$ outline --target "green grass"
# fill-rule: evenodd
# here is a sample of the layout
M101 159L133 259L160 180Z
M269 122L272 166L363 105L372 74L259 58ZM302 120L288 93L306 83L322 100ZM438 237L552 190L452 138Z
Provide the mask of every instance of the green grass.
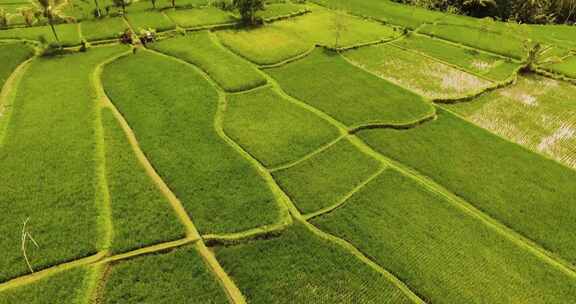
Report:
M34 50L30 47L22 43L10 43L0 45L0 62L2 62L2 65L0 65L0 90L2 89L5 83L10 76L13 72L20 64L34 55Z
M122 18L103 18L105 19L97 20L85 21L81 23L82 34L85 39L89 41L93 41L110 39L114 39L119 37L128 27Z
M439 119L411 130L381 130L363 131L359 135L378 151L426 175L487 214L551 251L560 255L572 263L576 262L576 235L572 232L576 223L576 214L573 207L576 197L576 172L521 147L499 138L445 111L439 111Z
M274 172L273 175L281 187L292 199L300 211L305 214L311 213L338 203L349 193L379 171L381 166L378 161L368 156L360 151L346 139L341 139L338 143L304 161L286 169Z
M416 94L401 88L371 74L351 65L335 53L319 49L303 59L278 68L266 70L270 75L274 77L289 94L324 112L348 126L379 123L394 124L407 124L423 118L433 112L433 107Z
M213 7L208 7L208 8L184 10L170 10L166 11L167 16L182 28L193 28L233 23L238 20L232 14Z
M5 139L0 152L0 210L11 210L0 226L0 252L2 252L0 281L27 273L28 269L20 251L22 224L29 217L28 230L41 247L28 246L28 254L35 270L95 253L99 249L97 244L100 230L97 194L97 188L95 127L96 111L95 94L90 81L92 70L99 63L126 48L119 46L94 49L89 52L66 56L49 58L38 58L32 62L19 85Z
M56 42L52 32L49 26L40 26L36 27L15 28L6 30L0 30L0 40L5 39L23 39L40 41L44 39L46 41L50 43ZM61 24L55 26L58 35L63 46L72 46L80 44L80 38L77 24Z
M454 104L447 107L482 127L538 152L545 154L571 167L576 169L576 106L575 100L576 92L576 87L567 83L533 75L527 75L519 78L516 84L484 95L470 102Z
M154 43L151 47L156 50L161 52L181 59L196 65L206 72L224 90L230 92L235 92L247 90L266 84L266 79L256 68L229 52L213 41L209 32L202 32L192 33L187 35Z
M176 26L167 16L162 13L158 11L140 11L142 12L130 13L125 16L132 27L137 33L141 30L154 29L160 32L174 29Z
M563 62L552 65L549 69L555 72L557 72L565 75L572 78L576 78L576 55L568 58L563 61Z
M133 129L143 150L161 176L182 202L194 221L201 233L219 233L240 231L275 222L280 217L273 196L267 185L252 166L236 151L224 142L214 131L214 118L217 108L218 96L215 90L204 77L188 65L142 50L136 55L125 57L110 65L105 69L103 78L106 91Z
M480 90L492 86L491 82L416 53L404 50L393 45L379 45L357 49L345 53L344 56L366 69L390 81L428 98L457 98Z
M87 279L88 273L86 268L83 267L65 271L32 283L19 287L0 292L0 304L15 304L19 303L34 304L52 304L56 303L79 304L85 303L85 299L84 289L87 283Z
M526 54L523 41L517 38L511 33L501 33L492 29L482 30L479 28L456 24L436 24L434 25L426 25L421 28L420 32L436 37L463 44L472 47L502 55L518 59L522 59ZM494 42L499 40L499 44Z
M136 157L121 128L110 110L104 110L103 115L105 138L107 182L110 195L110 201L112 214L113 238L111 248L113 252L123 252L155 244L185 237L185 232L169 202L163 196L141 166Z
M509 60L505 59L485 53L457 46L438 39L430 38L426 36L414 34L406 38L393 43L401 47L416 51L432 57L457 66L472 73L486 77L495 81L503 81L512 75L516 68L520 65Z
M224 128L227 134L267 167L273 167L296 160L317 149L321 146L335 139L339 134L336 128L312 113L293 104L279 95L271 87L245 93L227 96L227 107L224 122Z
M333 244L314 235L300 224L296 224L277 238L242 244L231 247L215 247L217 258L241 290L249 303L380 303L413 303L404 294L381 275L340 247Z
M335 20L339 19L346 29L341 34L337 47L343 47L381 40L390 39L398 35L393 28L384 25L341 13L337 13L317 6L310 6L312 12L301 16L272 23L265 26L249 30L244 29L224 31L218 33L222 43L238 54L258 64L274 64L292 58L309 50L317 44L334 47L336 42L336 34L333 29Z
M190 303L228 303L226 295L214 276L207 268L202 259L193 247L185 247L167 253L155 255L148 255L124 261L113 265L103 293L103 304L137 304Z
M313 220L319 228L348 240L381 265L396 275L429 303L567 303L576 297L575 280L493 230L437 195L428 191L414 181L392 169L386 171L353 196L342 208Z

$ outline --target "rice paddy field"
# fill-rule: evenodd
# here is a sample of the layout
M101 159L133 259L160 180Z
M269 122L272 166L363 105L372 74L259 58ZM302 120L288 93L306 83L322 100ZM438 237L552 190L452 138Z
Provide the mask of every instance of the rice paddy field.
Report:
M576 303L576 42L576 26L522 25L441 13L382 0L348 0L270 1L256 15L263 24L249 27L242 24L238 11L222 10L217 2L201 0L129 2L124 11L109 1L67 1L57 8L70 17L55 25L56 36L43 19L26 26L20 11L32 4L18 0L0 0L0 8L9 13L8 24L0 33L0 304L310 303L415 304L557 304ZM551 50L530 63L526 43L538 43ZM151 42L138 39L142 30L156 33ZM120 34L131 31L132 43L120 42ZM97 4L105 16L93 17Z

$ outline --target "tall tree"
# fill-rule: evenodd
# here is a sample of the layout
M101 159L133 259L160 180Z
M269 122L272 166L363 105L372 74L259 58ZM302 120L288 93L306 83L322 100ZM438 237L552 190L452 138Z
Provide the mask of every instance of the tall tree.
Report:
M94 0L95 8L95 14L94 14L96 18L100 18L102 15L98 0Z
M61 18L62 16L59 10L62 4L64 4L66 0L36 0L35 4L42 16L47 19L48 23L51 28L53 34L57 43L60 47L60 40L54 25L56 19Z
M8 15L6 11L2 8L0 8L0 28L2 28L7 27L8 23Z
M238 10L241 16L242 22L247 25L253 25L257 24L258 18L257 20L256 13L257 11L264 10L264 0L233 0L233 5L234 9Z
M126 14L126 7L132 3L131 0L113 0L113 2L114 6L119 7L122 9L122 13L125 14Z

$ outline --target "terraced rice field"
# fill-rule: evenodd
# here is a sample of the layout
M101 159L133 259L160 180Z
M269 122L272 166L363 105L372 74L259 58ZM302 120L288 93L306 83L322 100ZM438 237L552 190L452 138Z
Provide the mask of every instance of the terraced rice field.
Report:
M571 54L574 29L568 26L519 26L439 13L381 0L318 0L294 3L277 0L256 14L265 21L260 27L242 27L237 12L224 11L202 0L169 2L134 2L120 15L121 8L109 8L108 17L94 19L92 2L68 3L63 9L78 21L55 26L63 49L55 55L43 52L56 39L48 26L14 27L0 31L0 304L281 303L491 303L566 304L576 300L576 118L576 71ZM534 40L551 46L563 61L527 72L521 31ZM120 32L150 28L158 32L156 42L119 44Z

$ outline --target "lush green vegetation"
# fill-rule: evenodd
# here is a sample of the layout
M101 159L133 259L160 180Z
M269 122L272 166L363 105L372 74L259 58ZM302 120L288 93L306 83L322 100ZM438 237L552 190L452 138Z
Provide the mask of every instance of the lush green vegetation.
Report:
M28 230L38 244L38 248L29 243L27 253L33 268L37 270L55 264L93 254L99 249L99 217L97 193L95 126L96 113L95 94L90 81L91 73L97 64L124 49L123 46L97 48L90 52L54 58L37 58L31 64L20 83L0 154L0 209L10 211L0 226L0 252L2 252L0 281L29 272L21 250L21 232L24 222L29 219Z
M82 287L85 286L88 273L87 268L78 268L71 270L62 272L36 282L4 291L0 295L0 304L7 304L22 303L31 304L48 304L59 303L80 304L85 303L85 295Z
M513 20L517 22L528 23L564 23L576 21L576 1L572 0L546 0L536 1L514 0L477 0L473 1L461 0L452 1L434 0L391 0L397 2L421 6L425 8L464 14L481 17L489 16L503 20Z
M81 25L82 34L85 39L89 41L93 41L118 38L125 30L128 26L127 25L122 18L105 18L100 20L94 20L82 22Z
M22 43L11 43L7 44L0 44L0 61L2 64L0 67L0 88L2 88L6 81L17 67L23 62L34 55L34 50L30 47ZM1 100L0 105L1 107Z
M471 48L465 48L437 39L415 34L394 43L405 49L418 52L459 67L474 74L480 75L495 81L503 81L512 75L519 65L511 60L501 57L494 56Z
M199 27L210 26L233 23L237 20L231 13L215 8L206 8L202 9L180 10L170 10L166 13L168 17L181 27L186 28L195 28Z
M209 32L203 31L172 39L161 41L152 45L152 48L161 52L181 59L199 66L203 70L226 91L233 92L248 90L266 84L266 79L258 70L241 59L235 56L217 44L213 41Z
M308 214L339 203L345 196L363 183L380 170L381 165L374 159L360 151L346 139L341 139L338 143L294 166L273 173L274 178L291 198L302 213Z
M576 105L575 101L576 87L567 83L533 75L527 75L519 78L516 84L487 94L469 102L450 105L449 108L482 127L540 153L545 154L571 167L576 168L576 156L574 152L576 145Z
M201 232L206 233L236 232L275 222L279 216L274 199L266 184L253 167L219 137L214 130L214 118L218 105L218 96L216 90L197 72L186 64L144 51L135 55L122 58L105 69L103 79L107 93L134 130L142 148L160 175L164 179L184 205Z
M312 2L334 9L350 11L354 15L368 16L389 23L402 26L409 28L414 29L425 23L431 23L445 16L441 13L416 7L411 7L394 3L388 0L376 1L354 0L312 0Z
M575 297L574 279L511 241L471 216L463 214L458 207L423 188L413 180L393 170L387 170L353 196L343 207L329 214L317 218L312 222L322 229L349 240L362 251L403 280L429 303L564 303Z
M275 19L275 18L288 16L293 14L302 13L308 10L307 6L287 2L285 3L278 3L274 4L266 5L264 10L256 13L257 16L265 20Z
M552 65L550 68L552 71L560 73L576 79L576 56L572 56L564 60L563 62Z
M103 115L103 122L105 133L107 183L110 196L110 202L112 214L113 236L111 247L113 252L122 252L184 237L184 231L169 203L162 195L148 176L136 158L122 130L110 110L104 110Z
M54 43L56 42L49 26L41 26L37 27L16 28L5 30L0 30L0 40L5 39L23 39L39 41L45 41L49 43ZM72 46L80 44L81 41L77 24L61 24L55 26L61 41L60 41L63 46Z
M130 24L135 31L145 30L150 29L154 29L158 31L165 31L170 30L175 28L175 25L167 16L160 12L152 11L141 11L143 12L131 13L127 15L127 19Z
M335 52L318 49L304 59L281 67L267 70L289 94L325 112L331 116L349 126L354 126L370 124L409 124L432 114L434 109L419 96L411 92L401 88L349 64Z
M264 27L225 31L218 34L224 44L235 52L258 64L264 65L277 63L291 58L306 52L317 44L332 47L344 47L381 40L390 39L398 35L393 28L377 23L354 17L339 12L335 12L316 6L310 6L312 12L293 19L275 22ZM335 27L335 23L341 24L338 31Z
M509 57L520 59L524 57L526 52L524 46L524 42L511 35L503 35L502 33L494 32L489 26L482 28L470 27L466 25L454 24L435 24L433 25L426 25L421 28L420 32L436 37L463 44L468 46L473 47ZM500 41L500 43L494 43L494 41Z
M230 273L250 303L412 303L402 292L384 277L371 269L342 248L313 234L300 224L296 224L277 238L242 244L231 247L216 247L216 254L226 271Z
M576 197L576 172L543 157L493 135L445 111L439 111L439 118L435 121L411 130L378 130L361 132L360 136L380 152L415 169L431 178L489 215L550 250L559 254L571 262L576 262L576 248L575 235L571 232L576 222L576 212L572 206ZM480 184L483 191L477 191Z
M224 120L224 128L227 134L267 167L275 167L301 158L340 136L337 129L330 125L325 121L306 110L291 103L270 88L264 88L246 93L229 95Z
M226 295L219 285L215 277L207 269L202 259L193 247L186 247L159 255L149 255L113 264L103 293L103 303L107 304L176 303L228 303Z
M434 60L417 53L404 50L393 45L381 45L362 48L345 53L344 56L360 66L384 78L429 98L454 98L468 94L477 90L491 86L491 82Z
M144 1L116 0L0 0L0 211L0 304L175 303L571 303L576 296L576 103L576 56L576 26L520 24L428 10L384 0L158 0ZM490 7L491 0L465 1L472 7ZM19 12L17 8L35 5L37 9ZM441 2L464 6L465 0ZM437 0L405 0L433 4ZM560 0L565 6L576 0Z

